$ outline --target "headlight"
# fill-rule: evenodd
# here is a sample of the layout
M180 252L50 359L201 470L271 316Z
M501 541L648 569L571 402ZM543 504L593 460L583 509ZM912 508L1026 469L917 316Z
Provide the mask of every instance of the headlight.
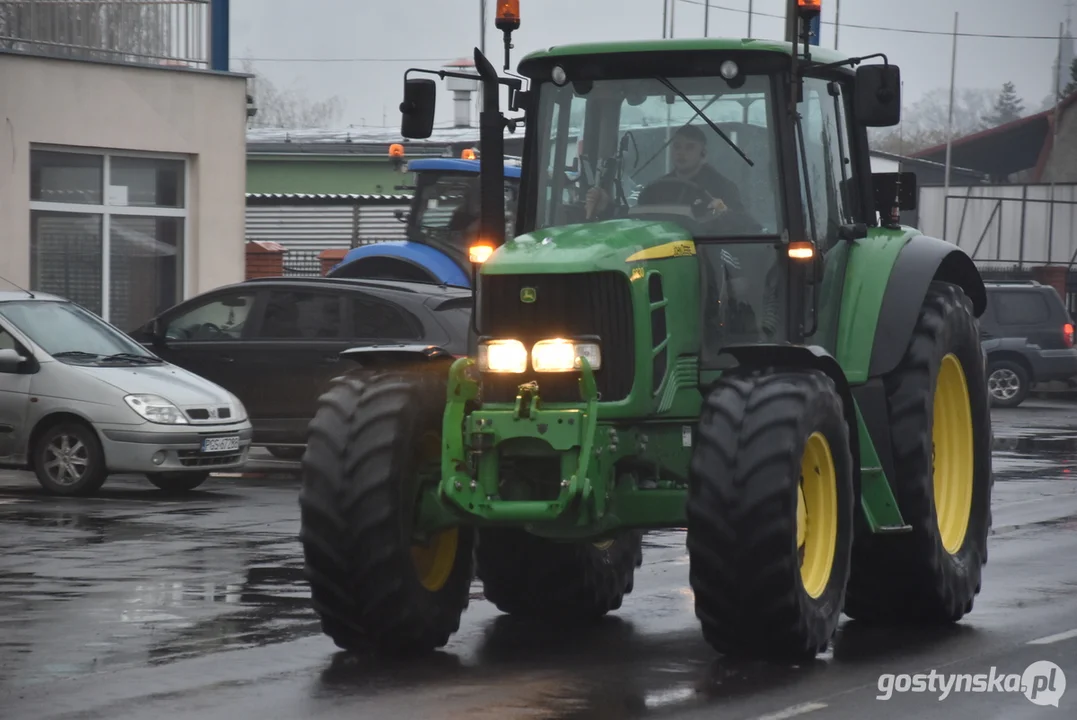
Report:
M247 411L244 405L236 395L230 394L234 412L233 419L238 422L247 421Z
M527 350L519 340L506 340L493 340L480 344L478 348L478 364L480 372L509 373L524 373L527 368Z
M143 418L154 423L171 425L188 424L187 419L176 405L157 395L141 394L127 395L124 399L131 408Z
M601 367L601 352L598 344L591 342L579 342L563 339L549 339L540 341L533 347L531 357L535 372L567 372L580 369L579 357L585 357L593 370Z

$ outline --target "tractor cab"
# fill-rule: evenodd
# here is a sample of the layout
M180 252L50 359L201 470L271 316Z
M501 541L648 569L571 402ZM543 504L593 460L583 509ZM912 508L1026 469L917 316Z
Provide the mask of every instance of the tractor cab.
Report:
M475 242L479 213L479 162L474 151L465 150L461 158L425 158L409 161L407 170L415 175L410 211L402 219L406 224L406 241L372 243L353 249L329 273L330 277L368 278L372 277L412 281L441 283L469 287L471 283L469 248ZM507 237L513 233L520 174L520 161L508 158L504 162L505 230Z

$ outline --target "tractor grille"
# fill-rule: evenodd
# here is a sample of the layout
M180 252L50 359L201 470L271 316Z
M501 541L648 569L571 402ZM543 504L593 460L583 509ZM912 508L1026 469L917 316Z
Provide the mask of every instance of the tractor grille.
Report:
M627 277L615 271L559 275L488 275L481 278L479 318L481 335L519 339L529 348L539 340L556 337L599 336L602 355L602 367L594 372L601 402L611 402L625 399L631 391L634 377L634 332L631 290ZM487 402L510 402L515 398L518 385L533 380L538 382L541 399L548 402L579 402L578 373L537 373L530 370L522 375L487 374L483 380L483 400ZM535 289L535 302L527 303L520 301L523 288Z

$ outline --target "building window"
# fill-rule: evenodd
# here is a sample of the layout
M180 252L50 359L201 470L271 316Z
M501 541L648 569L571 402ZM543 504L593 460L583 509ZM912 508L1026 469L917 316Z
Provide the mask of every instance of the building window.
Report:
M86 307L125 331L134 330L156 315L184 299L187 210L187 160L122 153L98 153L82 150L33 148L31 152L31 264L31 289L64 297Z

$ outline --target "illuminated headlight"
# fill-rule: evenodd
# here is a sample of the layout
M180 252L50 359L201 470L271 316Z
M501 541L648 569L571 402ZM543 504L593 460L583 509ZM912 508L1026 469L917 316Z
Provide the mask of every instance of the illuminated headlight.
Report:
M527 351L524 345L518 340L500 339L481 343L478 348L478 367L481 372L506 373L524 373L527 369Z
M169 401L157 395L145 394L126 395L124 399L131 408L143 418L154 423L170 425L188 424L187 420L180 409Z
M581 369L580 357L585 357L593 370L601 367L601 352L598 344L591 342L576 342L564 339L551 339L539 341L532 349L532 364L535 372L568 372Z

